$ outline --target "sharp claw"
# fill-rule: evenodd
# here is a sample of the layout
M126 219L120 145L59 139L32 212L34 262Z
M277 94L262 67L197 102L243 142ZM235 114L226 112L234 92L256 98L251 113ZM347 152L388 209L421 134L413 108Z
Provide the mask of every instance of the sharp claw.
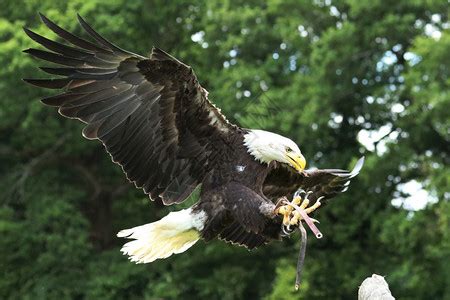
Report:
M309 199L309 195L313 192L309 191L307 193L306 191L303 197L303 201L308 200L309 200L308 197Z
M294 197L300 197L301 194L306 194L305 190L304 190L300 188L301 189L299 189L294 193Z
M290 236L290 234L295 230L290 229L292 228L286 228L288 227L282 224L281 228L284 235L286 236Z

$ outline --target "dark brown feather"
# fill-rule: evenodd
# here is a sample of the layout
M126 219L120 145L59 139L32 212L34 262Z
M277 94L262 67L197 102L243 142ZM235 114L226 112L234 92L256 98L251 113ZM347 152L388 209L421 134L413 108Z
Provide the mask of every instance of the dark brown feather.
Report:
M57 64L68 66L74 66L72 67L82 66L86 63L82 60L77 59L73 58L60 54L58 54L42 50L36 49L28 49L23 51L24 52L33 56L40 59Z
M85 58L91 56L93 56L93 52L88 51L86 50L82 50L65 45L51 40L44 37L38 34L27 28L24 28L25 33L33 40L40 44L51 51L66 55L66 56L74 58Z
M64 78L66 79L22 79L26 82L35 86L44 88L53 89L59 89L63 88L68 85L71 81L74 81L72 79L68 79Z
M73 34L63 29L51 21L46 17L43 14L39 13L41 19L46 26L55 33L62 38L76 46L80 47L81 49L90 50L99 53L103 53L112 54L112 51L96 45L92 43L80 38Z
M250 250L258 247L268 242L268 240L262 235L251 232L246 231L238 222L234 222L226 227L221 232L218 237L223 240L227 242L231 243L235 245L244 246Z

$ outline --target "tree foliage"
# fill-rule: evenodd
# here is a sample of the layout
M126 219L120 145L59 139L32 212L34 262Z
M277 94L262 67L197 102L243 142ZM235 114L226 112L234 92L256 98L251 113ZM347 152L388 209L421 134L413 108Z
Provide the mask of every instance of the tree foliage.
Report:
M450 42L448 2L435 0L423 1L316 0L312 1L277 0L263 1L176 1L74 0L68 1L31 0L27 1L3 1L0 13L0 198L0 298L5 299L299 299L352 299L364 278L374 273L385 275L397 299L450 299L450 247L449 158L450 148L449 81ZM20 52L33 45L20 28L25 25L46 36L55 37L38 21L38 10L64 27L81 33L75 21L77 12L87 19L98 31L123 48L147 55L152 45L157 45L191 65L212 99L229 118L245 127L264 128L292 137L298 143L312 166L348 168L362 155L366 156L365 168L348 192L325 207L318 214L325 237L321 240L309 239L302 291L293 293L298 237L272 244L252 252L219 242L199 243L186 253L147 265L132 265L119 251L122 241L114 237L118 230L157 220L175 208L153 203L126 181L119 167L111 163L99 143L86 141L80 136L81 124L63 118L36 99L49 93L25 85L20 78L36 76L36 62ZM428 203L422 210L412 211L400 200L408 197L402 187L407 182L418 182L427 191ZM368 141L363 136L376 137Z

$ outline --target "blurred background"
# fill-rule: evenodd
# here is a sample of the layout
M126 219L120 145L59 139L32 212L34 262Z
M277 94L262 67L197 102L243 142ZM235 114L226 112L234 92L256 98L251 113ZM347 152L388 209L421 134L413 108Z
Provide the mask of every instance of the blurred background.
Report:
M63 1L41 0L14 1L1 0L0 29L0 299L355 299L360 282L373 273L384 274L396 299L450 299L450 173L449 164L450 142L450 43L449 2L442 0L413 1L331 0L206 1L80 0ZM52 93L27 86L20 78L38 76L37 62L21 52L35 45L22 31L23 25L49 37L55 37L39 20L37 12L41 12L60 25L81 34L76 18L78 12L107 38L125 49L148 56L152 44L162 48L193 67L201 83L210 93L210 97L230 119L246 127L261 128L292 137L301 147L310 167L351 168L359 156L366 155L365 166L348 191L321 209L317 216L324 239L316 240L310 235L304 271L304 283L299 293L294 292L295 268L299 243L298 236L251 251L221 242L198 243L186 253L145 265L133 265L119 252L122 242L114 235L120 230L157 220L176 208L150 202L146 196L127 182L119 167L111 162L99 142L82 139L81 123L61 118L53 108L45 107L37 99Z

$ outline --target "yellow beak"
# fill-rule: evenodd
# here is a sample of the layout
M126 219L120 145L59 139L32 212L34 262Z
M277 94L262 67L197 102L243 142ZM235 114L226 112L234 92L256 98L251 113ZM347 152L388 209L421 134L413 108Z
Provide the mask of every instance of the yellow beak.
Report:
M306 161L303 155L301 154L292 154L288 153L290 154L286 154L287 157L293 167L299 172L303 171L305 169L306 165Z

